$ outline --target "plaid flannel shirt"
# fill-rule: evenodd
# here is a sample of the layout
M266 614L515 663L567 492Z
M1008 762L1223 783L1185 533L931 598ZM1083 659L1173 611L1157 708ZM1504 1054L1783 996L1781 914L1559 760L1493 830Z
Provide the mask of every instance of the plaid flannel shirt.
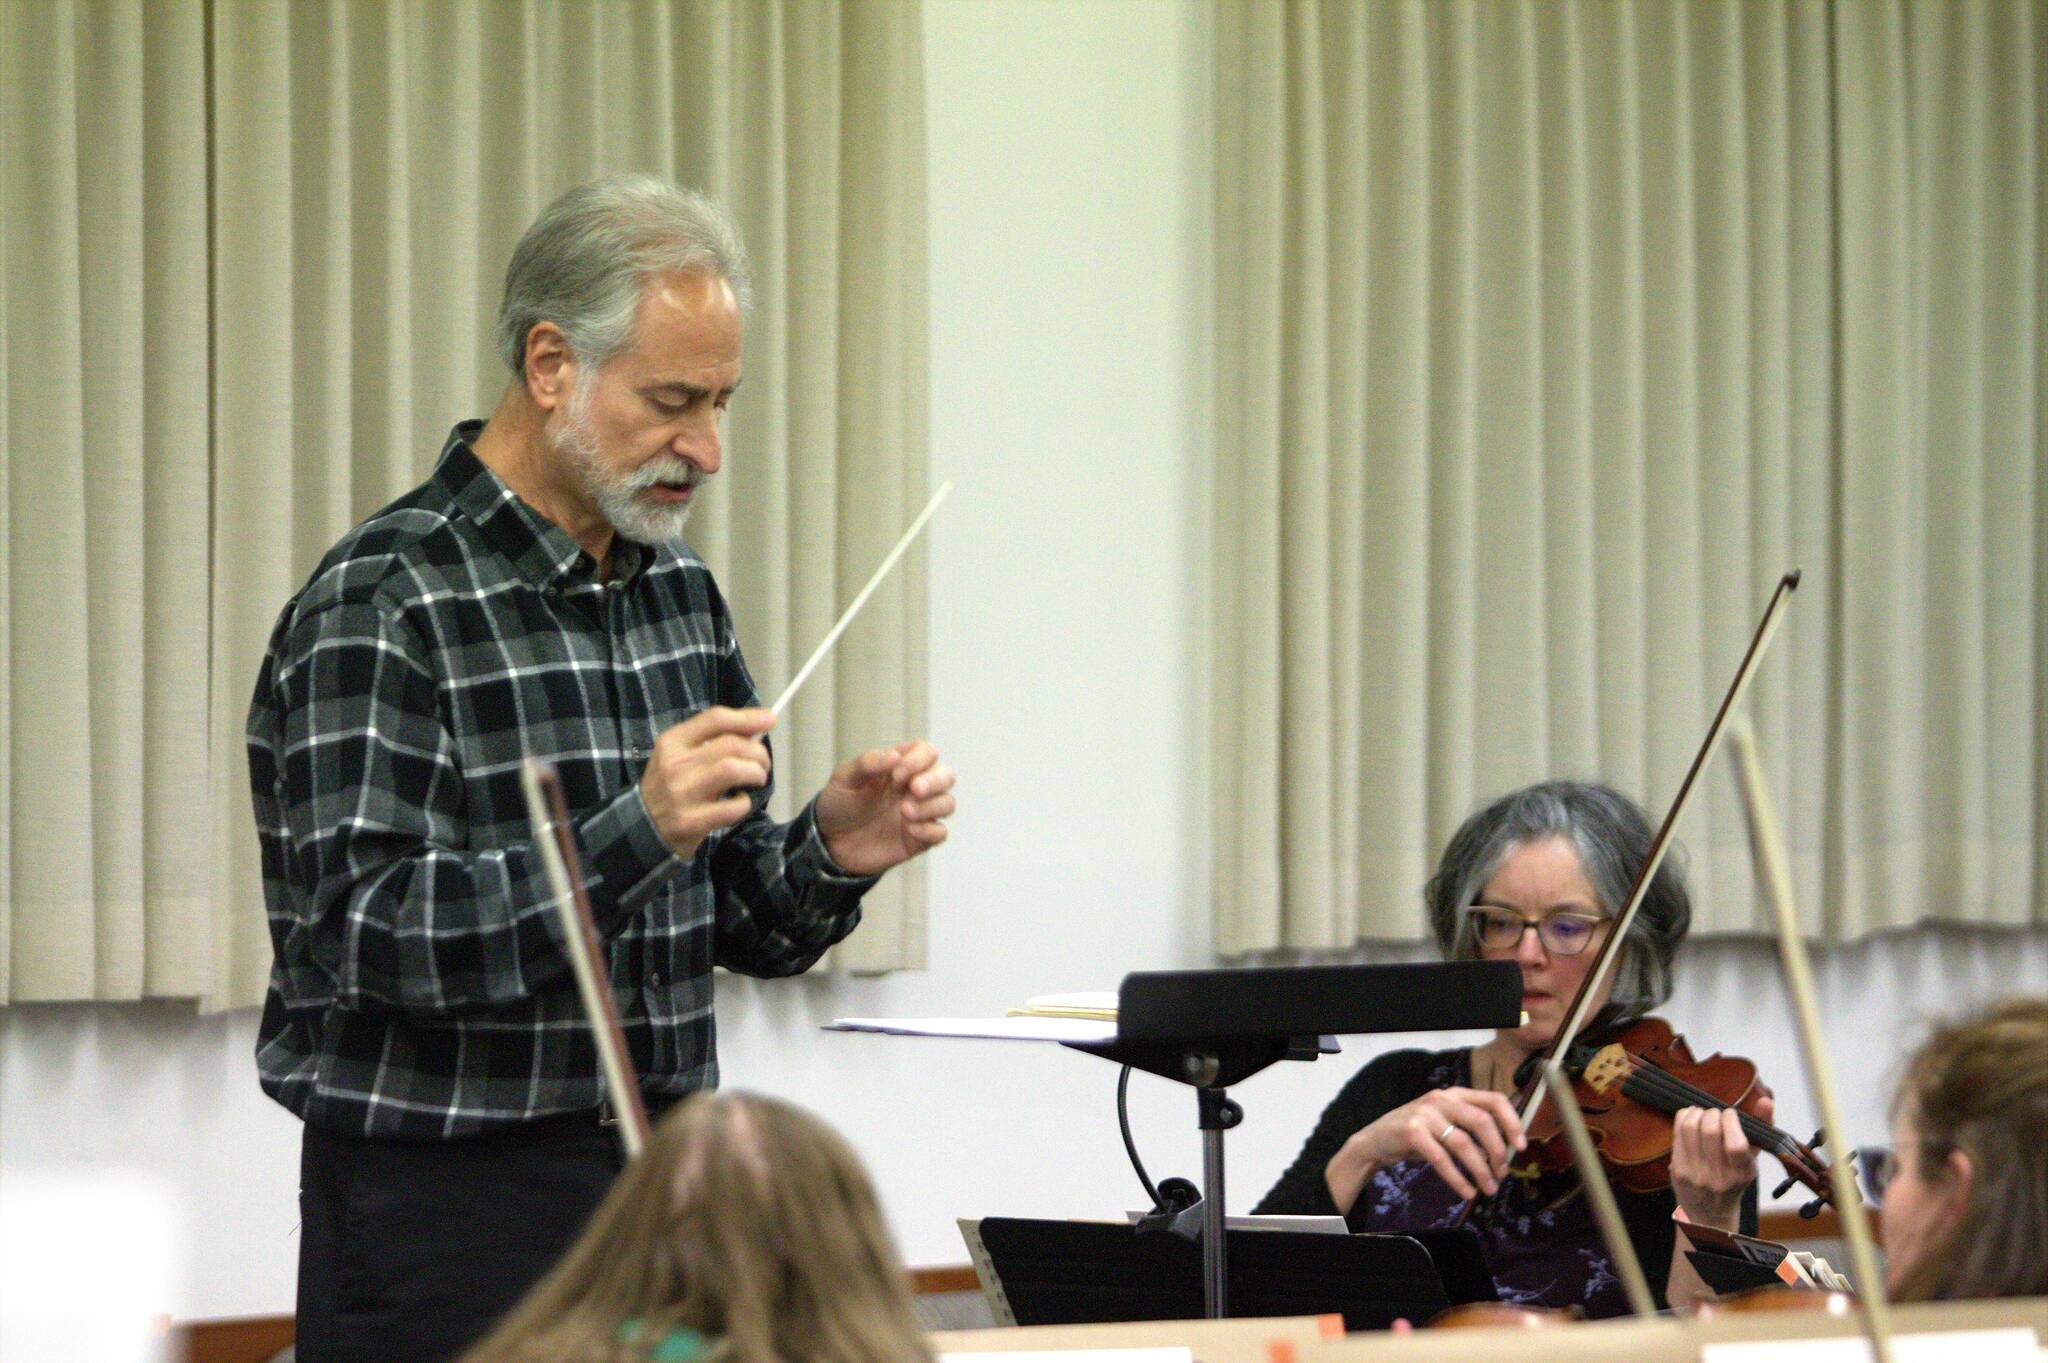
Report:
M828 857L809 808L785 826L758 811L681 861L660 839L638 790L656 736L708 706L757 704L726 607L706 566L690 552L615 539L609 583L569 536L520 501L469 448L478 424L457 426L431 479L345 536L281 613L254 691L247 737L269 924L276 956L256 1052L264 1089L312 1125L347 1134L447 1139L599 1103L599 1067L527 819L518 768L528 753L556 763L583 848L588 885L631 1055L649 1094L678 1096L717 1083L712 965L759 975L797 974L855 927L868 878L846 876Z

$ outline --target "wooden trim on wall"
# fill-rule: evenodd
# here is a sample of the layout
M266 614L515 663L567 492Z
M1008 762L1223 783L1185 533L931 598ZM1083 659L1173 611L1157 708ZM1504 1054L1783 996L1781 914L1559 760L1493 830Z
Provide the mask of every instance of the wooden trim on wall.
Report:
M1837 1212L1831 1207L1824 1207L1811 1219L1801 1218L1795 1211L1780 1209L1763 1209L1759 1215L1759 1234L1762 1239L1783 1243L1844 1238ZM1866 1208L1873 1236L1881 1234L1881 1217L1879 1212Z
M291 1314L192 1321L172 1327L172 1357L180 1363L265 1363L295 1341L295 1320ZM921 1296L980 1291L980 1283L971 1265L962 1264L908 1269L914 1292Z
M909 1270L914 1292L920 1296L980 1291L980 1281L971 1265L959 1265L913 1268Z
M173 1326L171 1357L181 1363L264 1363L295 1342L295 1318L291 1314L193 1321Z

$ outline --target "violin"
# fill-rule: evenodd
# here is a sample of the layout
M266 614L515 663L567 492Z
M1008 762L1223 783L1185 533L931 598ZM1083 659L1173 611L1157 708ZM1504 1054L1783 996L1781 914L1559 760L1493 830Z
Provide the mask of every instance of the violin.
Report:
M1755 1064L1746 1058L1714 1054L1701 1061L1663 1018L1640 1017L1608 1035L1603 1044L1581 1039L1565 1051L1564 1069L1573 1077L1573 1092L1611 1181L1638 1194L1669 1188L1675 1113L1685 1108L1735 1109L1751 1147L1775 1155L1790 1175L1780 1194L1795 1181L1817 1194L1801 1213L1810 1217L1833 1198L1831 1171L1814 1149L1756 1115L1770 1090L1759 1081ZM1570 1147L1554 1104L1547 1097L1527 1131L1529 1161L1540 1170L1566 1169L1573 1165Z

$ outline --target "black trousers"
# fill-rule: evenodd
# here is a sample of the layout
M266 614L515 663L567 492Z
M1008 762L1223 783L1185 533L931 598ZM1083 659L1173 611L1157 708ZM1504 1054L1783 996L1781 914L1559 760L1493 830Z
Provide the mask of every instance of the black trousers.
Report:
M297 1317L297 1358L303 1363L444 1363L480 1338L569 1247L623 1166L617 1137L592 1114L544 1119L506 1132L453 1141L406 1141L337 1136L306 1127L302 1143L301 1230Z

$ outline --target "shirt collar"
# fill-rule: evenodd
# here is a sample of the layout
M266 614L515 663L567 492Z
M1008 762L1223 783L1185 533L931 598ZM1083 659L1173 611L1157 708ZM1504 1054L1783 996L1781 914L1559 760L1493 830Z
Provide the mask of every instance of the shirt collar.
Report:
M526 503L474 453L473 442L485 424L481 419L458 423L451 432L433 475L453 504L512 565L519 574L543 588L595 583L596 563L567 532ZM611 553L613 581L631 581L652 565L656 550L615 532Z

